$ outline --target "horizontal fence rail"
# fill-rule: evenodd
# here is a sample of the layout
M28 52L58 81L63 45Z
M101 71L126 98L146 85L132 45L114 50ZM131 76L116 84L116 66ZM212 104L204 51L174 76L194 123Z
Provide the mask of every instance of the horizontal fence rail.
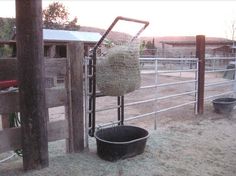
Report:
M211 80L212 79L208 78L205 83L205 88L206 88L205 92L208 93L209 88L213 89L219 92L212 95L205 95L204 100L207 101L211 100L218 97L227 96L232 96L235 94L236 88L236 80L235 76L236 70L235 68L236 64L236 57L209 57L211 58L206 58L206 64L207 68L205 71L205 73L215 74L219 74L220 79L217 81L211 82ZM227 79L226 75L224 74L228 72L230 72L230 74L233 74L232 79ZM229 68L229 65L234 66L234 68ZM223 90L218 88L223 88L221 87L226 88Z
M60 75L61 76L65 76L66 74L67 62L67 58L46 58L45 61L45 73L46 77L52 77ZM18 74L17 67L17 59L15 58L0 58L0 80L12 80L17 79L17 72Z
M20 108L19 101L19 93L18 88L12 88L10 89L0 90L0 114L3 114L5 116L11 113L19 112ZM21 126L16 128L5 128L0 131L0 153L21 148ZM45 74L46 78L50 78L55 79L59 77L66 77L68 73L68 58L46 58L45 61ZM46 88L46 107L49 108L60 106L65 106L68 104L68 100L67 96L68 92L67 88L65 86L61 86L53 85L52 87ZM49 142L69 138L68 122L67 118L63 120L61 120L50 122L48 122L48 136ZM17 58L0 58L0 81L9 80L17 80Z
M18 128L9 128L4 130L0 130L0 153L6 152L12 150L20 149L21 147L21 129L20 127ZM57 121L48 123L48 138L49 142L68 138L69 134L68 133L68 124L67 120L59 120L61 121Z
M19 112L19 94L18 90L10 91L6 90L8 91L0 91L0 114L2 114L14 112ZM45 71L46 77L56 77L61 76L65 77L67 73L67 59L65 58L49 58L45 59ZM54 87L50 88L46 88L46 104L47 108L55 107L57 106L61 106L67 104L67 92L65 87ZM0 61L0 80L17 80L17 59L15 58L1 58ZM5 74L8 73L10 74Z
M173 106L168 108L160 109L160 110L148 113L139 115L138 116L130 117L126 118L126 121L134 120L147 116L153 115L159 113L164 112L178 108L188 105L190 105L196 103L196 101L189 101L191 102L181 104L179 105Z
M0 91L0 114L6 114L14 112L19 112L19 92L17 91L13 92L7 92L1 93ZM49 108L66 105L65 104L67 103L67 93L65 88L47 88L46 91L46 107Z

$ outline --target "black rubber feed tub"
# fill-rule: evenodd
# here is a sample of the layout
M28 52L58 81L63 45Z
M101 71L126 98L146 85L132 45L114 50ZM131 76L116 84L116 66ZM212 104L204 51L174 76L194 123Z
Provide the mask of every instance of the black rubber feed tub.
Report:
M118 126L102 129L99 130L95 132L95 136L97 144L97 153L99 157L105 160L110 161L116 161L120 159L123 159L135 156L136 155L143 153L145 148L147 139L149 135L148 131L142 128L133 126L129 126L123 125L125 126Z
M212 102L216 113L223 114L229 114L231 113L233 109L236 104L236 98L219 98L212 101Z

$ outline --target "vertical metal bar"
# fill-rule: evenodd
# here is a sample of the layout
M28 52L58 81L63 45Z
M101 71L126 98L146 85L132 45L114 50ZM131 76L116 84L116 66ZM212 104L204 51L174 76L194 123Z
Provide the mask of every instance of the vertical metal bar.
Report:
M124 96L121 96L121 121L120 125L124 125Z
M216 60L213 58L213 71L215 71Z
M195 115L199 114L198 113L198 84L199 80L198 76L199 72L198 74L199 68L199 59L198 59L195 64L196 64L195 79L196 80L194 88L195 90L195 103L194 105Z
M92 89L92 83L93 85L92 77L89 77L89 90L88 94L89 92L89 98L88 96L89 102L89 108L88 106L89 110L89 129L90 127L89 131L89 135L92 136L93 136L93 133L91 129L92 127L92 120L93 122L92 115L92 105L93 103L92 92L93 94ZM88 72L89 76L93 74L92 71L92 64L93 66L92 62L92 59L90 59L89 62L89 68Z
M183 64L183 60L179 60L180 64L180 77L182 77Z
M89 146L88 137L89 139L88 132L89 132L88 129L89 122L88 121L88 61L86 57L84 60L84 85L85 83L84 90L84 103L85 101L84 106L85 122L85 148L88 148Z
M196 37L196 57L199 58L199 63L198 80L198 105L197 110L198 114L203 114L204 108L204 93L205 75L205 36L203 35L199 35L197 36Z
M119 123L117 124L120 125L121 125L120 120L121 122L121 98L119 95L117 98L117 106L118 104L117 113L117 118Z
M93 138L95 130L95 126L96 118L95 120L96 114L95 115L96 111L96 60L97 58L96 54L97 56L96 50L93 50L92 65L92 76L91 80L92 84L92 90L91 101L92 99L91 108L91 114L92 112L91 117L92 117L91 124L92 125L91 128L90 134Z
M117 109L118 121L119 121L118 125L123 125L124 123L124 96L118 96L117 98L117 102L118 108Z
M158 89L157 85L158 81L158 61L156 57L155 62L155 84L156 88L155 95L156 100L155 103L155 108L156 114L155 112L154 127L155 131L157 128L157 120L158 114L157 116L158 111L157 113L158 109Z
M234 93L234 97L236 97L236 57L235 55L234 67L235 71L234 76L234 83L233 87Z

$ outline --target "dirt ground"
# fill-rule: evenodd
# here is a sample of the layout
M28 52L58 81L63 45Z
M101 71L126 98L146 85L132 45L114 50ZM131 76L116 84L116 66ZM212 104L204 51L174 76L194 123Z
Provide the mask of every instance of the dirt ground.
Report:
M70 176L236 176L236 112L235 108L230 116L216 114L213 110L212 104L209 100L205 105L205 111L203 115L194 115L194 105L185 106L171 111L160 113L156 116L151 116L125 123L145 128L149 130L150 134L144 153L134 157L114 162L105 161L99 158L96 154L96 143L94 138L89 138L89 149L81 153L75 154L65 154L65 141L63 140L50 143L49 147L50 161L50 167L43 169L25 173L22 169L22 159L16 156L9 160L0 164L0 176ZM144 104L125 109L125 116L126 118L155 110L158 108L163 108L180 103L194 100L194 95L186 95L172 100L155 103ZM153 97L154 91L157 91L158 95L163 96L182 91L188 91L194 87L193 83L182 86L163 88L163 89L143 91L136 91L126 96L125 103L141 100ZM114 110L97 113L97 123L104 123L112 121L116 119ZM97 99L98 109L116 105L115 99L110 97L104 98ZM60 118L64 118L63 107L50 109L50 120L56 120ZM170 76L159 77L159 82L167 82L181 80L191 80L193 77L174 77ZM153 78L143 76L142 85L149 85L153 82ZM221 92L226 88L219 88L216 90L209 90L208 95ZM11 154L11 152L0 154L0 160ZM210 81L214 82L214 79L222 79L219 77L210 77ZM157 129L154 130L155 117L156 121Z

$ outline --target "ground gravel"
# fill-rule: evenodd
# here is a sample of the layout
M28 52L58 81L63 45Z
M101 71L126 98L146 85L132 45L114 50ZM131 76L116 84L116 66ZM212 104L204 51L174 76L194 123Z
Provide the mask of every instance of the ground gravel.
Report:
M147 142L147 145L144 153L135 157L115 162L110 162L102 160L96 155L96 144L94 139L90 139L90 150L77 154L65 154L65 141L59 141L50 143L50 167L40 170L32 171L25 173L22 170L22 162L20 158L16 157L9 161L0 165L0 175L3 176L52 176L137 176L236 176L236 121L235 112L231 117L217 116L219 118L198 118L190 120L169 122L167 125L158 126L157 130L149 130L151 135Z

